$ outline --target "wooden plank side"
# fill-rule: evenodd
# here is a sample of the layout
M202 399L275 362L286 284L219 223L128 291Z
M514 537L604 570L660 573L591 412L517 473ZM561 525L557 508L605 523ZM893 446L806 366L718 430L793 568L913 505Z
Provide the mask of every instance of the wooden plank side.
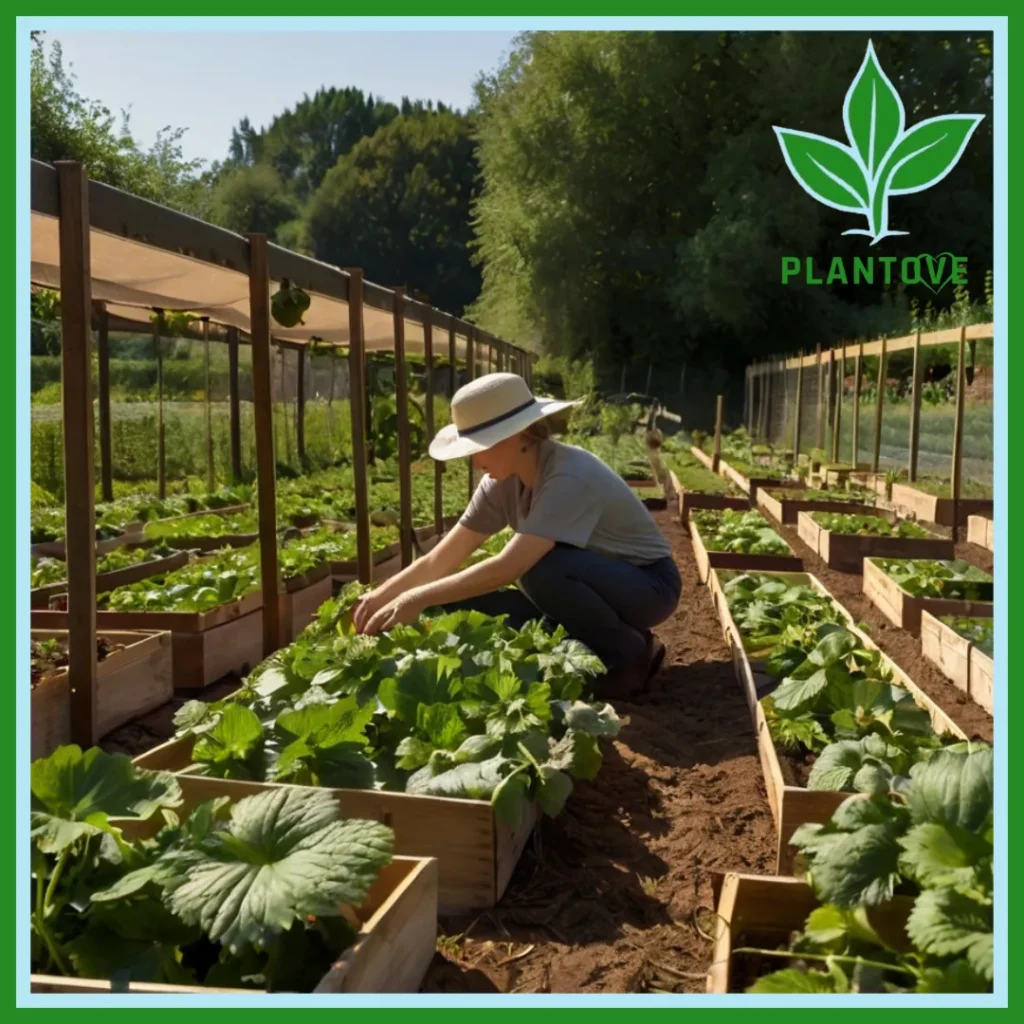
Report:
M969 679L971 643L943 623L929 612L924 612L921 617L921 640L923 656L937 666L954 685L965 693L969 693Z
M991 715L994 713L994 672L993 659L972 643L969 658L969 680L968 691L969 695L974 701Z

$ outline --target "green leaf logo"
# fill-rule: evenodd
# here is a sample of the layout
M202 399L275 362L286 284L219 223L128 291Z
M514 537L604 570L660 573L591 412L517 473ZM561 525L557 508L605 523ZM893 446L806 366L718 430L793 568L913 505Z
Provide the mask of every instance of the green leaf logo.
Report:
M956 164L983 115L953 114L926 119L906 130L904 106L895 88L879 64L872 44L869 40L863 63L845 97L843 118L849 144L806 132L774 126L787 166L800 186L816 200L834 209L866 216L869 227L846 230L843 235L859 234L869 236L872 246L885 237L910 234L888 229L888 205L890 197L925 191L946 177Z

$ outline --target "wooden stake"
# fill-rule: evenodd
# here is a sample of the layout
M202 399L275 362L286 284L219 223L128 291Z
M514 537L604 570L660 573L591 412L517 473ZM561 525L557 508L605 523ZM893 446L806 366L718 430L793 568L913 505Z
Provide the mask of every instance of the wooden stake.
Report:
M886 338L882 338L881 343L881 350L879 358L875 413L872 469L872 473L878 473L879 469L881 437L883 413L883 407L887 366Z
M653 361L649 359L648 371L644 395L650 395L653 366Z
M919 329L915 338L913 361L909 450L908 481L912 483L917 480L917 473L919 452L920 412L922 396L922 380L921 333Z
M966 395L966 327L962 327L959 343L955 422L951 474L951 496L953 500L953 515L952 538L955 544L960 539L959 507L962 485L962 466L964 410Z
M215 479L214 450L212 418L211 374L209 332L209 317L202 317L204 349L205 379L206 446L207 466L207 492L214 492L216 485Z
M240 482L242 475L239 376L239 351L238 328L229 327L227 333L229 364L229 417L232 478L234 483Z
M424 347L426 374L425 385L425 416L426 438L428 447L435 435L434 400L434 362L432 324L428 316L424 323ZM442 462L432 459L434 468L434 506L435 532L440 536L443 531L443 485Z
M718 394L716 398L716 412L714 442L711 468L713 473L718 473L720 460L722 420L723 410L723 394Z
M350 400L356 518L358 579L361 583L370 584L372 577L372 559L368 502L366 426L366 386L363 323L363 271L358 268L348 268L349 280L349 362Z
M156 347L157 367L158 413L158 444L157 463L158 497L163 500L166 496L165 439L164 410L163 403L163 343L160 329L162 321L162 312L157 310L158 314L153 323L153 334Z
M454 323L451 323L449 327L449 374L450 378L449 389L449 398L453 397L458 387L456 331Z
M800 441L802 422L802 407L803 369L803 349L800 353L800 361L797 368L796 396L795 403L793 461L794 467L797 464L800 452Z
M857 354L855 358L853 407L852 420L852 452L851 463L856 468L859 463L859 430L861 385L862 381L863 349L863 341L859 341Z
M412 563L412 492L408 384L406 372L404 319L405 303L405 289L400 287L393 290L393 315L394 349L399 469L400 534L400 546L401 564L403 568Z
M816 446L819 450L824 448L823 392L824 392L823 381L823 363L820 342L816 347L817 379L817 437Z
M259 526L260 574L263 603L263 653L266 658L283 645L284 639L281 634L280 583L277 541L276 470L272 390L270 302L267 235L250 233L248 237L250 255L249 280L252 370L257 472L257 501Z
M62 378L65 502L65 534L68 601L68 657L70 728L71 741L86 750L98 740L96 621L94 472L91 337L91 265L87 174L80 163L58 161L60 282L62 334Z
M831 454L831 462L839 463L839 451L841 424L841 413L843 389L843 380L845 373L845 345L840 350L840 357L834 368L834 379L832 388L834 407L833 432Z
M296 426L297 454L301 470L306 471L305 431L306 373L306 353L305 348L301 348L296 351L298 367L297 371Z
M112 476L111 410L110 401L109 328L109 320L106 304L100 303L96 307L98 334L98 394L99 413L102 497L105 502L113 501Z

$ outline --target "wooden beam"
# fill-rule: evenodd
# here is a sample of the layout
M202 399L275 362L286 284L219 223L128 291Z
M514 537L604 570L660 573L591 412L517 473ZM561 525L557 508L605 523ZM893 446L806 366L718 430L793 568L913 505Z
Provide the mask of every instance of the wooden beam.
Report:
M394 354L398 443L400 523L400 548L401 564L403 568L412 563L412 492L410 431L409 427L408 388L405 354L404 312L405 288L395 288L393 303Z
M96 620L94 471L91 336L92 305L91 284L90 224L86 172L80 163L59 161L59 237L62 340L62 382L65 501L65 535L68 602L68 656L70 732L72 742L87 750L98 738Z
M793 439L793 465L796 466L800 452L800 443L802 423L802 413L803 365L801 361L797 368L796 394Z
M299 464L304 472L306 469L305 434L305 405L306 399L305 390L306 350L304 348L297 351L297 394L296 421L297 453Z
M840 356L835 368L834 375L833 394L834 410L832 448L831 459L834 463L839 463L839 451L842 415L841 414L846 355L845 346L839 350Z
M959 508L962 487L962 469L964 408L966 397L966 347L967 333L966 328L961 328L958 351L956 403L951 474L951 496L953 500L953 514L952 537L954 543L960 539Z
M153 333L156 348L157 368L158 412L157 439L158 443L157 464L158 497L163 500L166 496L165 426L164 420L163 385L163 341L160 329L162 318L158 316L154 318Z
M350 268L349 273L349 325L350 333L349 356L350 399L356 520L358 578L361 583L368 584L372 581L372 557L368 501L366 427L366 387L362 297L363 274L361 269Z
M723 394L718 394L716 398L716 410L714 440L711 471L718 474L720 461L723 406Z
M266 658L282 645L279 591L280 587L277 541L276 478L272 391L270 302L267 235L253 233L248 236L250 248L249 277L253 394L256 447L261 590L263 597L263 653Z
M433 328L429 322L424 324L424 351L426 372L425 385L425 416L426 438L428 446L435 436L434 397L434 369ZM434 471L434 509L435 531L439 536L443 533L443 481L442 462L432 459Z
M922 396L922 376L923 362L921 352L921 331L916 336L913 359L910 432L909 449L908 481L912 483L917 480L917 472L919 452L920 418L920 412Z
M855 379L854 383L852 425L851 462L856 468L859 460L859 436L860 404L863 358L863 342L859 342L855 362L854 375Z
M475 327L470 327L467 337L467 357L468 381L472 382L476 378L475 368L476 358ZM468 494L468 499L471 500L475 490L474 472L472 460L470 456L467 460Z
M209 332L209 317L202 318L204 339L205 389L207 483L207 492L213 492L216 487L212 417L211 374Z
M887 370L887 357L885 343L883 338L881 352L879 358L874 427L874 432L872 466L872 473L879 472L880 451L885 385Z
M448 347L449 349L449 397L453 397L458 386L456 330L453 322L449 327Z
M817 390L816 421L817 426L816 441L816 446L819 450L824 448L824 429L823 406L824 391L823 380L823 364L820 342L816 347Z
M102 498L104 502L113 501L110 387L109 338L109 318L105 304L99 303L96 307L97 331L98 397L99 414Z
M242 474L239 378L239 341L237 328L229 328L227 337L229 361L229 418L232 479L234 483L240 482Z

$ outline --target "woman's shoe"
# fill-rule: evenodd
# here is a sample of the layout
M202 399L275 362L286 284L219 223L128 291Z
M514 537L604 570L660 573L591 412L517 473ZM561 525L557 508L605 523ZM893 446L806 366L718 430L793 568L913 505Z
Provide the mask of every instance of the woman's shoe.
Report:
M609 670L597 686L598 695L605 697L625 698L645 691L660 669L665 656L665 647L650 633L645 634L646 648L644 656L633 663L619 666Z

